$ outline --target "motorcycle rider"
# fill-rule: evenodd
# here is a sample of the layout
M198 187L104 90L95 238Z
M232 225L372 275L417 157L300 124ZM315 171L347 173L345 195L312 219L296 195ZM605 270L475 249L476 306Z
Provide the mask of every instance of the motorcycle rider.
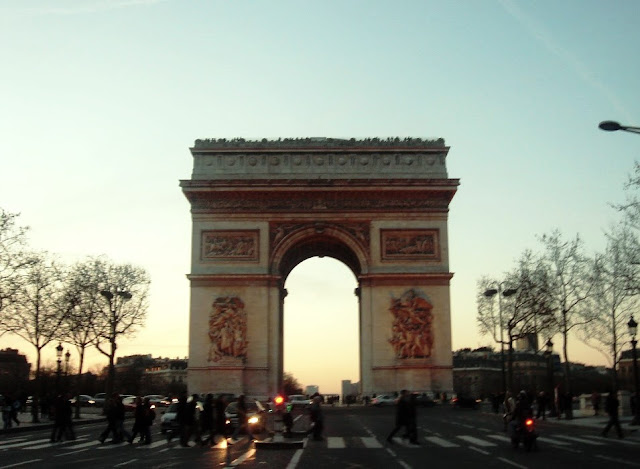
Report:
M513 437L526 420L526 419L531 418L533 414L530 401L525 390L521 390L517 396L509 425L510 433Z

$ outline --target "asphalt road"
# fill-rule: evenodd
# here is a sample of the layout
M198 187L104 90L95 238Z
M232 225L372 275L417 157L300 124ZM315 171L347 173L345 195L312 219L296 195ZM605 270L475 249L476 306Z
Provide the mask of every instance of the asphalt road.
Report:
M53 444L49 443L49 430L37 430L0 436L0 469L37 467L56 468L174 468L189 467L218 468L232 466L243 468L284 468L288 469L343 468L539 468L640 467L637 456L640 439L634 438L618 439L614 437L602 438L597 430L564 426L554 421L539 422L540 435L537 452L512 449L503 431L499 416L478 411L437 406L418 410L419 446L410 445L398 437L389 445L385 440L394 423L394 408L353 407L349 408L325 408L326 431L324 441L306 441L302 449L280 449L264 448L244 440L227 447L224 440L215 447L200 447L182 448L175 440L170 445L155 427L154 442L148 446L100 444L97 438L105 424L90 424L76 428L77 440ZM308 425L307 417L303 414L295 424L300 430Z

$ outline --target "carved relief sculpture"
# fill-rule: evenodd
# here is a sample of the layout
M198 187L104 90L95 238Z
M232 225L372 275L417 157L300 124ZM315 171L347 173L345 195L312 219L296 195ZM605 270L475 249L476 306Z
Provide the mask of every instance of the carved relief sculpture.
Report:
M202 260L218 260L251 261L258 261L258 238L259 234L257 230L237 230L233 231L211 230L202 232L201 255Z
M382 260L432 260L436 261L440 260L440 255L438 242L439 234L438 230L381 230Z
M243 301L236 297L217 297L213 303L209 319L209 334L210 344L208 358L208 362L219 362L223 357L246 358L248 344L247 339L247 319Z
M394 318L392 326L392 336L389 340L393 348L397 358L403 359L410 358L423 358L430 357L434 340L432 332L432 303L418 295L412 288L406 292L399 298L392 298L390 311Z

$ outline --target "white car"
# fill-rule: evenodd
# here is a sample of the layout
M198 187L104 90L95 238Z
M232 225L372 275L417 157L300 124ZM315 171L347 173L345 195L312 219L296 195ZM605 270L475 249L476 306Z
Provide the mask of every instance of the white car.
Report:
M382 394L372 398L371 403L372 405L376 406L395 405L397 399L398 398L393 395L389 394Z
M305 395L289 395L288 398L288 404L292 406L293 407L306 407L310 405L311 404L311 400Z

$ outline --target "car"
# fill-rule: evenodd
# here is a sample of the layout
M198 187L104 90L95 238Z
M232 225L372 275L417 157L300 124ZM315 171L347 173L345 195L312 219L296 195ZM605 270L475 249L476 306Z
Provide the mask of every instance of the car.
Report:
M130 412L134 411L136 407L136 396L126 395L126 396L122 398L122 402L125 408L125 411Z
M295 394L297 395L289 395L287 401L287 402L292 408L299 407L303 407L303 408L307 407L311 404L311 400L305 395L301 395Z
M106 398L106 393L98 393L94 395L94 400L96 405L99 406L104 406Z
M178 431L179 427L177 420L177 413L179 404L177 401L173 401L162 413L160 420L160 429L161 433L174 432ZM203 411L203 405L201 401L197 401L196 406L196 411L198 414ZM191 402L193 397L189 397L187 402ZM197 418L199 419L199 415Z
M454 395L451 399L451 405L455 407L461 408L465 408L476 409L482 400L467 396Z
M415 404L418 406L428 407L432 407L436 405L435 395L430 392L424 392L420 393L415 391L411 396L415 396Z
M252 401L246 401L247 413L247 419L251 434L260 433L266 430L266 409L257 399ZM231 402L225 409L225 418L226 430L228 434L232 433L238 425L237 400L236 402Z
M89 407L89 406L93 406L97 405L95 400L92 396L88 395L78 395L80 396L75 396L70 399L69 400L72 405L76 405L77 401L79 401L79 405Z
M371 401L371 405L379 407L383 406L392 405L396 405L397 397L391 394L381 394L373 397Z
M150 395L147 395L142 398L145 399L149 399L150 404L155 406L156 407L167 407L171 404L172 400L168 397L160 395L154 394Z

